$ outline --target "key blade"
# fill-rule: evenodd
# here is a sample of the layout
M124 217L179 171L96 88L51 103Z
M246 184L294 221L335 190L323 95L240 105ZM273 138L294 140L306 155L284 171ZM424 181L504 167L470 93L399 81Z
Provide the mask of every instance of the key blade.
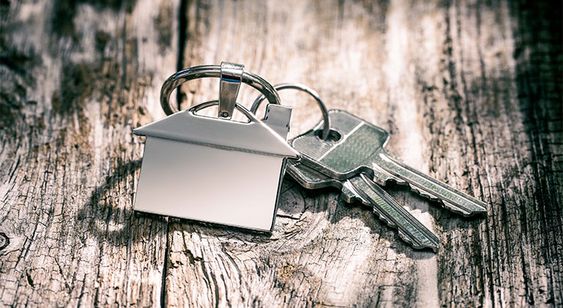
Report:
M344 181L337 180L330 177L317 170L317 168L298 162L289 162L287 169L287 173L304 188L309 189L317 189L331 187L337 188L341 190L341 199L348 203L359 201L372 208L374 214L382 221L390 227L397 229L400 238L411 245L414 249L424 249L429 248L435 251L438 249L438 238L413 217L388 194L364 174L355 177L350 180Z
M379 183L393 181L399 184L408 184L412 190L433 200L441 201L445 208L466 216L486 213L486 204L468 195L456 190L390 158L384 150L389 138L389 133L385 130L344 111L338 110L329 110L332 129L339 133L340 138L325 140L320 139L317 132L320 126L294 139L291 144L302 154L302 163L306 164L310 161L315 161L318 166L315 169L333 178L344 181L361 173L370 175Z
M483 202L469 195L455 189L423 173L388 156L385 152L380 152L373 163L393 176L406 182L410 185L411 189L418 192L422 195L436 201L441 201L445 208L465 216L470 216L486 214L487 210L487 205Z
M401 239L408 243L415 249L431 249L436 252L439 246L439 239L433 232L428 229L399 204L388 194L384 190L371 180L363 173L344 182L343 195L350 202L357 199L365 205L372 207L375 214L390 227L396 228Z

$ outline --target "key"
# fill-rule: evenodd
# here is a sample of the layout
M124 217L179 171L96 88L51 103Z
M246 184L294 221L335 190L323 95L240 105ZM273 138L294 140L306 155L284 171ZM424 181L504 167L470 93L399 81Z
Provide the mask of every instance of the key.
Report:
M360 202L365 206L371 208L377 217L389 226L396 229L400 238L416 249L424 249L428 248L436 252L439 246L439 238L422 224L380 187L367 176L361 173L343 181L329 177L309 166L298 162L293 162L288 164L287 173L302 186L308 189L317 189L329 187L333 187L342 191L340 198L347 203L351 204L356 201Z
M326 140L321 140L318 136L319 127L322 127L322 122L317 125L315 129L293 139L292 146L303 155L302 162L316 170L338 180L346 180L360 173L367 174L381 184L385 184L392 180L398 183L408 184L412 190L433 200L441 202L445 208L457 213L467 216L486 213L486 204L469 195L459 191L416 170L396 160L388 155L384 148L389 138L388 132L361 119L347 112L339 110L330 110L329 114L332 128L331 137Z
M400 205L380 187L363 174L342 181L331 178L322 173L318 172L313 168L297 162L288 162L287 173L302 186L308 189L317 189L329 187L334 187L342 191L341 198L348 203L359 201L364 205L372 208L374 214L389 226L398 230L399 237L416 249L429 248L436 252L438 248L439 241L436 235L429 230ZM291 108L279 105L267 105L263 122L271 128L284 139L287 139L291 114ZM313 164L318 168L319 164Z

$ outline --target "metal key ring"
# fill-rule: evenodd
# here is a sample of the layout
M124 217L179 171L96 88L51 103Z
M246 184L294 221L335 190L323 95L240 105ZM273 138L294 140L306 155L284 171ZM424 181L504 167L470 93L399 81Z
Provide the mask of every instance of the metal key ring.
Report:
M185 82L195 79L212 77L213 78L222 78L222 66L218 65L200 65L181 70L170 76L164 83L161 89L160 100L162 108L167 116L179 111L178 107L171 104L169 98L172 91ZM262 93L262 96L266 97L269 102L273 104L280 104L280 99L278 93L272 85L261 77L255 74L241 71L240 81L249 85Z
M328 138L330 131L330 121L328 109L316 91L304 85L296 83L284 83L282 84L278 84L274 86L275 90L278 91L286 89L292 89L301 91L305 92L314 98L318 105L321 110L324 125L322 133L321 138L324 139ZM257 111L260 105L266 97L264 95L260 95L260 96L256 98L251 107L250 112L256 114Z

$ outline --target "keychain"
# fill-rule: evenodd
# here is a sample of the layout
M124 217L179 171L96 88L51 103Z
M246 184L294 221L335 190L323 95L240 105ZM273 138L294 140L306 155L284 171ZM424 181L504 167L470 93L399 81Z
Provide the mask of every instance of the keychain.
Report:
M343 110L329 110L314 90L299 84L281 84L274 87L258 76L244 71L242 65L223 62L220 66L197 66L183 70L173 75L164 83L161 93L161 105L168 117L135 130L135 134L147 136L141 173L134 208L135 210L262 231L272 231L280 192L281 182L287 165L287 173L302 186L308 189L334 187L341 190L341 198L348 203L358 202L371 209L378 218L397 231L399 237L417 249L439 249L439 239L380 187L390 181L411 186L413 190L442 204L445 208L466 216L486 213L486 204L399 162L384 151L389 135L386 131ZM286 143L292 110L281 105L277 90L292 89L306 92L317 101L324 119L312 129L290 141L291 147ZM186 81L204 77L220 77L220 99L203 103L181 112L169 102L170 92ZM236 100L241 82L247 83L263 94L254 101L250 111L237 104ZM199 110L218 105L217 118L198 115ZM255 113L264 99L269 101L263 120L256 119ZM238 122L230 119L235 108L247 117L250 122ZM243 194L250 187L259 193L253 195Z
M397 230L399 237L416 249L430 249L437 252L439 245L439 238L407 211L390 195L379 186L391 181L411 186L414 191L441 203L445 208L466 216L471 216L486 213L486 204L479 200L434 179L408 166L389 156L384 149L389 137L388 132L343 110L328 110L319 96L314 90L299 84L281 84L275 86L275 90L292 89L304 91L313 97L318 104L323 115L323 120L312 129L290 140L290 144L301 153L301 160L289 163L287 172L297 182L306 189L317 189L331 187L341 190L341 199L348 203L358 202L370 210L381 220L389 226ZM254 102L250 110L255 114L265 97L260 95ZM285 140L288 131L277 131Z
M262 231L272 231L287 159L298 159L298 153L291 147L277 133L242 106L236 103L240 84L245 83L260 91L270 103L267 116L271 125L276 126L276 119L289 122L291 109L281 106L277 92L267 81L254 74L245 72L242 65L223 62L220 66L212 65L192 67L175 73L164 82L161 92L161 105L168 117L135 129L133 133L146 137L140 177L133 208L139 211ZM220 99L203 103L181 112L168 101L172 91L186 81L205 77L220 78ZM197 114L199 110L218 105L217 118ZM248 118L249 122L239 122L231 119L235 108ZM257 191L253 194L247 194L248 190Z

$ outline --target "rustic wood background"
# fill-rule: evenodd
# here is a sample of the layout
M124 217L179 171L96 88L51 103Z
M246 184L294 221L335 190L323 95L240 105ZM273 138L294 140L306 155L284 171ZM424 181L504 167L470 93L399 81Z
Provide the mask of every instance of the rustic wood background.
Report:
M0 6L0 306L266 306L563 306L563 51L562 1L380 1L149 1L3 1ZM346 109L393 132L390 150L402 160L489 203L487 218L465 220L403 189L390 188L393 195L439 235L443 246L437 254L414 251L366 210L341 204L336 191L306 191L287 178L273 235L266 236L178 220L132 213L132 202L139 170L143 139L132 136L131 129L164 117L157 100L162 81L179 68L200 64L217 64L222 60L239 62L272 82L303 82L318 90L330 107ZM296 106L292 135L306 130L321 119L313 101L300 93L282 92L285 103ZM217 80L191 82L178 95L185 105L217 97ZM256 93L245 88L240 100L248 107Z

